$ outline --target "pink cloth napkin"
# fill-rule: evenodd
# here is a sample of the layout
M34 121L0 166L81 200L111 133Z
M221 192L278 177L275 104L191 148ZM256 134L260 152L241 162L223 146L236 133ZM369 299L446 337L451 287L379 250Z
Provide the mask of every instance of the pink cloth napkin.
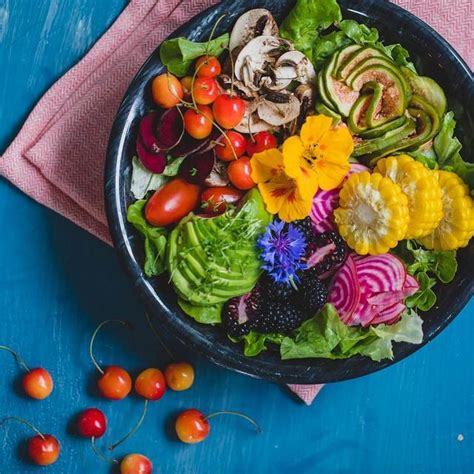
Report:
M51 87L35 107L18 135L0 160L0 173L32 198L61 214L106 242L111 243L104 212L103 171L108 138L116 110L133 76L145 60L161 41L185 21L212 4L217 0L132 0L111 27L82 60ZM474 43L472 33L472 0L437 0L433 1L395 0L398 4L413 12L431 24L452 43L472 66L474 62ZM309 405L321 389L323 385L289 385L290 389Z

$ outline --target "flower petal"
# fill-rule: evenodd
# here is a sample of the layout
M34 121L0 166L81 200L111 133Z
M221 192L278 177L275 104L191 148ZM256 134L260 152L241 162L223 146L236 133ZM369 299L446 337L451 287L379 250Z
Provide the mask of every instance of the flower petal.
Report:
M297 188L294 191L290 193L281 206L278 214L281 219L287 222L303 219L308 216L311 208L312 199L306 199L302 197Z
M269 180L280 174L283 168L283 156L279 150L275 148L276 149L270 149L253 155L250 161L252 170L251 177L257 183L264 182Z
M288 197L288 195L292 193L296 187L294 181L282 174L278 177L268 182L258 184L259 190L266 205L267 211L272 214L278 213L281 207Z
M326 191L337 188L339 186L350 169L350 165L347 160L346 162L338 160L334 161L327 159L319 158L314 163L314 168L317 174L320 188Z
M303 143L299 136L294 135L290 137L285 140L282 146L282 150L283 160L285 171L287 175L294 178L298 177L301 173L301 167L304 162L304 148Z
M307 116L306 120L301 129L300 134L301 139L304 145L307 146L318 143L326 132L328 132L331 128L333 119L324 115Z
M318 189L319 180L317 172L313 169L309 167L305 167L301 169L301 173L299 177L295 179L297 186L301 196L306 199L312 200Z

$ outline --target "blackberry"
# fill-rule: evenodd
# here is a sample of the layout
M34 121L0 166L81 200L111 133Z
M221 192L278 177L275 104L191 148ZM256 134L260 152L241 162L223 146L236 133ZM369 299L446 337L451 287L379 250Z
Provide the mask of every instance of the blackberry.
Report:
M269 333L288 334L298 327L304 321L304 316L300 309L295 306L293 302L281 301L267 301L264 305L261 313L255 323L255 329L259 332L265 334Z
M261 289L262 295L262 299L266 301L272 301L289 300L295 293L295 289L289 284L280 283L276 283L272 277L267 274L262 276L259 282Z
M254 328L254 324L260 315L261 305L262 299L260 289L257 285L251 292L239 297L232 298L226 302L222 312L222 323L228 334L233 337L239 337L247 334Z
M301 274L299 287L298 291L293 300L295 305L296 305L310 317L314 315L327 301L328 291L326 287L318 277L319 272L317 267L312 267Z
M338 267L343 263L347 255L347 248L341 236L336 231L327 231L319 234L313 234L312 239L308 242L306 250L306 261L309 268L315 268L318 276L323 279L333 274Z
M311 219L308 217L305 218L301 220L292 221L294 222L290 223L299 230L304 236L307 242L309 242L313 239L314 235L313 225Z

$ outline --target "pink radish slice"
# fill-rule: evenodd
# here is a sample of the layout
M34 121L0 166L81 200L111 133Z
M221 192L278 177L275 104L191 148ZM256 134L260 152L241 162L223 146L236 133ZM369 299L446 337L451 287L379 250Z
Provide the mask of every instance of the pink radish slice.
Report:
M310 218L314 223L318 223L327 219L332 216L333 211L337 208L339 200L339 189L334 189L329 191L318 190L316 194L313 199L312 208L310 212Z
M346 323L350 319L352 314L358 305L360 300L360 293L359 284L357 277L356 268L352 259L349 257L333 278L329 292L328 302L334 305L338 313L341 320Z
M154 173L161 174L164 170L166 166L166 153L162 151L158 153L153 153L146 148L143 144L140 138L138 138L136 144L136 150L139 158L143 165L150 171Z
M397 258L390 254L384 254L382 255L366 256L366 257L356 260L355 264L358 278L363 292L372 294L393 291L401 291L406 279L406 272L404 264Z
M372 319L371 324L375 324L386 323L390 321L392 323L397 321L406 308L405 304L399 302L385 308L381 311L379 313L376 317Z

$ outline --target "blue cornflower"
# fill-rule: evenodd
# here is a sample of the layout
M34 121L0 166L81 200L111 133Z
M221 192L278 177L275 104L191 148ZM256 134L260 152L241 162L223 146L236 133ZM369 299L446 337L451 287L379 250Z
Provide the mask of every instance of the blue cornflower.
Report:
M306 264L300 260L304 256L306 247L306 241L302 233L295 227L291 224L286 225L283 221L276 220L268 225L265 232L258 240L258 246L262 251L260 257L263 262L261 267L271 275L276 283L290 284L299 282L297 272L306 268Z

